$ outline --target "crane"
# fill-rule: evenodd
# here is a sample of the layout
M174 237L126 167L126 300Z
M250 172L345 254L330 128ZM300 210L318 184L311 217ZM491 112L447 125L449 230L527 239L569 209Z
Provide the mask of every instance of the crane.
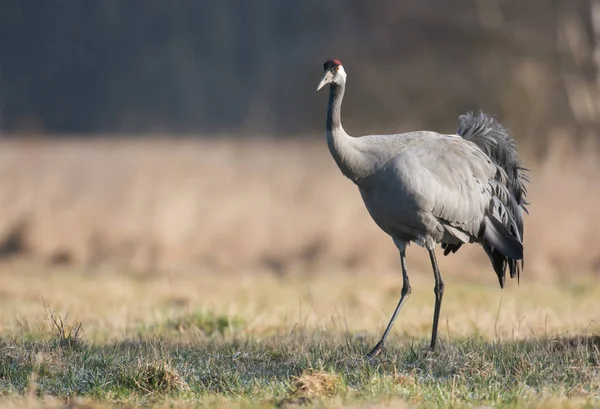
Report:
M406 263L406 247L412 241L428 250L435 281L434 290L435 300L430 350L435 350L444 285L434 251L436 243L441 243L445 255L456 252L465 243L479 243L488 256L503 289L507 267L511 278L519 278L523 265L523 215L526 210L526 184L529 180L518 156L515 143L504 126L481 111L477 114L469 113L460 116L458 130L453 136L430 131L418 131L399 134L352 137L345 132L341 122L341 108L347 76L341 62L335 58L324 62L324 75L316 91L329 84L329 96L326 124L326 132L328 148L341 172L357 186L367 210L377 225L391 237L400 254L403 283L400 299L380 340L369 353L370 357L378 355L384 350L386 339L401 309L411 292Z

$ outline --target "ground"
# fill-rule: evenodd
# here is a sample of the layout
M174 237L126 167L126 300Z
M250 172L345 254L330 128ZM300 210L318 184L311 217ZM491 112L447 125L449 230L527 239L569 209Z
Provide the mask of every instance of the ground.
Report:
M364 357L381 333L400 295L401 273L359 274L336 270L279 275L264 271L245 274L205 272L178 274L137 274L121 270L95 271L71 267L44 267L32 262L4 263L0 269L0 390L4 407L102 407L107 405L189 407L283 407L302 405L309 407L511 407L595 407L600 405L600 282L582 278L573 283L510 280L502 291L491 270L478 280L447 276L441 317L439 350L428 352L433 305L433 279L425 270L412 275L413 293L401 313L385 354L371 361Z

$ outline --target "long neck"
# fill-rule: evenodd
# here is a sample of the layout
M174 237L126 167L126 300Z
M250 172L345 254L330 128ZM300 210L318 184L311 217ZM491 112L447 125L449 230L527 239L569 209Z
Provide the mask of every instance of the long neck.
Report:
M355 182L369 174L369 168L366 157L358 149L358 139L352 137L345 132L341 123L341 109L342 101L345 90L345 84L331 84L330 88L326 127L327 139L329 149L331 154L344 175Z
M341 122L341 107L343 98L345 91L345 84L340 85L334 84L330 85L329 101L327 115L327 121L326 125L328 130L339 130L346 135L343 129Z

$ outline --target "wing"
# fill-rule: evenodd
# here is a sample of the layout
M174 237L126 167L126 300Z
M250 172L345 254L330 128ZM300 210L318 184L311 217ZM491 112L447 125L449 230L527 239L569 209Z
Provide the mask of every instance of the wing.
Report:
M433 134L422 139L421 143L415 145L404 151L402 155L411 155L412 183L418 196L418 202L421 210L431 215L434 220L442 225L445 232L462 242L468 242L480 236L484 218L496 188L501 189L495 181L498 169L486 155L472 143L460 138Z
M439 140L434 147L429 143L424 144L424 148L414 152L418 167L416 183L423 186L419 202L423 210L440 224L434 228L429 227L429 231L443 231L443 236L432 237L446 245L445 251L451 251L462 243L477 241L482 244L491 261L502 287L507 264L512 276L519 274L518 261L523 259L523 247L519 230L519 221L513 217L510 209L518 206L508 190L508 177L504 169L494 164L488 156L470 142L448 137L446 141Z

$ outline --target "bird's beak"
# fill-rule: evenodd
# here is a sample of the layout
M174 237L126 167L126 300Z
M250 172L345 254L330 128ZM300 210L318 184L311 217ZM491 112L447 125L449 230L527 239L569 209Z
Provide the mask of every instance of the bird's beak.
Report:
M318 91L324 86L327 84L332 82L333 78L333 74L329 69L325 74L318 86L317 88L317 92Z

